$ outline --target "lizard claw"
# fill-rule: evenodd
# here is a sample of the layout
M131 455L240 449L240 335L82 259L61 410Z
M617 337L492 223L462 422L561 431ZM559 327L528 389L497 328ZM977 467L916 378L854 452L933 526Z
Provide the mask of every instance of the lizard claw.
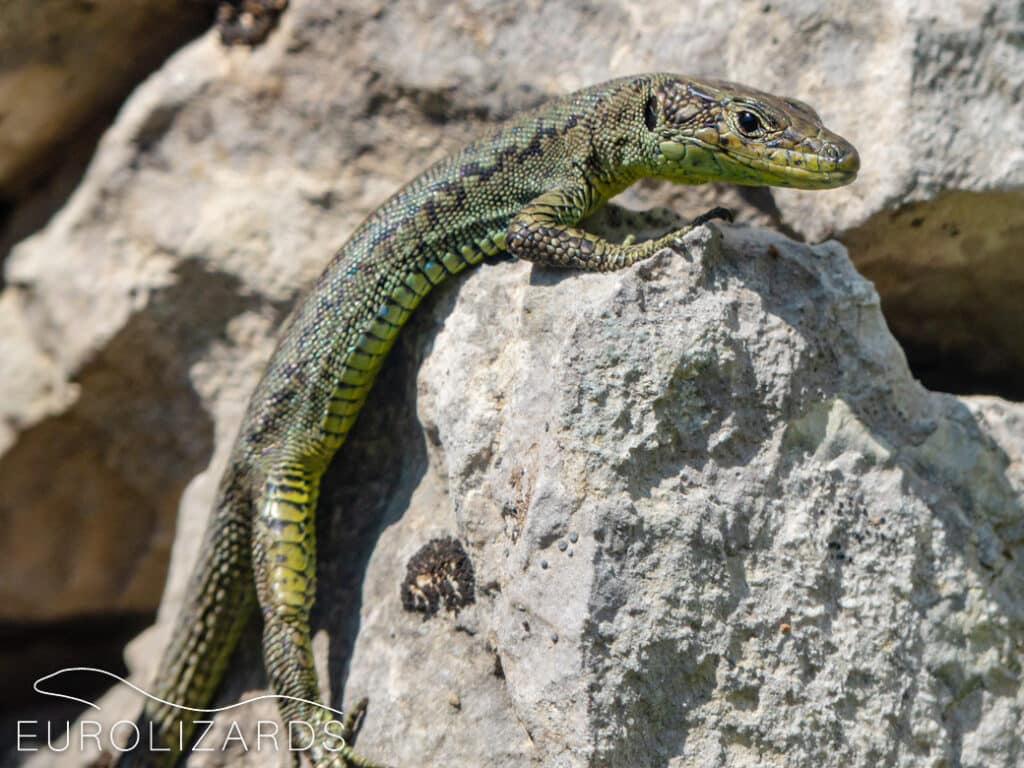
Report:
M342 737L346 743L353 744L358 733L361 728L368 704L368 697L363 697L349 710L345 717L342 728Z
M320 760L313 763L314 768L391 768L381 763L372 762L349 751L345 754L336 754Z
M696 227L715 219L720 219L729 222L734 222L734 215L731 209L719 206L712 209L694 218L690 226Z
M341 737L344 743L342 749L321 756L313 761L314 768L389 768L389 767L369 760L355 753L353 749L355 739L362 726L368 704L368 700L365 696L347 711L342 726Z

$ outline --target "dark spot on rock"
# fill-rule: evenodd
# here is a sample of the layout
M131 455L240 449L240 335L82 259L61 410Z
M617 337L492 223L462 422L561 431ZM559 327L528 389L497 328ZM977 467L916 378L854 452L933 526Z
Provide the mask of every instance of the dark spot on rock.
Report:
M918 228L922 226L925 220L923 217L916 217L910 221L910 226L914 228Z
M261 44L276 26L281 15L288 6L288 0L222 0L218 8L217 17L217 24L222 43L226 45L247 45L251 47Z
M475 578L472 564L461 543L451 536L431 540L425 545L408 561L406 577L401 586L402 605L407 611L424 613L427 619L437 613L443 603L446 610L458 613L460 609L475 602Z

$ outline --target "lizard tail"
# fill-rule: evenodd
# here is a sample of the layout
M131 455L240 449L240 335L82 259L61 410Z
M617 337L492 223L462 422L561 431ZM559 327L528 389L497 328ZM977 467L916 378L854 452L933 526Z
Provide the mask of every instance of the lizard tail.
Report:
M198 720L211 720L211 714L184 710L181 706L200 709L209 707L224 675L229 659L256 604L251 555L252 516L249 474L243 466L235 464L226 472L220 488L218 501L206 530L197 566L189 586L186 600L150 691L156 698L148 700L136 723L139 738L136 747L123 754L118 764L120 768L169 768L188 747Z

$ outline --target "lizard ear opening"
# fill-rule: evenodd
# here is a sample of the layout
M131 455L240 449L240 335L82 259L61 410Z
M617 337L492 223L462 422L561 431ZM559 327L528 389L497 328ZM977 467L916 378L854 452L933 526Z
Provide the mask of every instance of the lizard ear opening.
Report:
M644 106L644 118L645 124L648 130L653 131L657 125L658 119L658 110L659 106L656 98L654 94L650 94L647 99Z

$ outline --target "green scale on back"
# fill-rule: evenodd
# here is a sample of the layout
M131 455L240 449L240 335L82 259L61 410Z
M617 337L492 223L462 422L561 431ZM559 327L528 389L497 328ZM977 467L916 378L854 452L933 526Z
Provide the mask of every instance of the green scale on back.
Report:
M166 701L197 708L209 707L248 616L257 604L264 620L264 655L269 681L285 721L303 720L321 729L307 755L317 768L375 765L351 752L349 725L334 722L332 711L316 705L321 699L310 642L309 617L315 590L314 514L320 477L351 429L385 357L410 314L435 285L501 252L547 265L598 271L622 269L676 242L693 224L654 240L614 244L575 226L640 177L654 177L687 184L715 181L824 190L854 180L860 163L852 145L826 129L810 106L735 84L653 73L614 80L559 98L497 127L459 153L434 165L390 198L355 231L290 317L275 353L253 395L221 485L186 602L151 690ZM140 719L171 751L154 753L140 749L126 755L121 765L173 765L200 715L163 704L149 704ZM625 228L651 225L651 215L621 211ZM717 208L698 221L728 213Z

